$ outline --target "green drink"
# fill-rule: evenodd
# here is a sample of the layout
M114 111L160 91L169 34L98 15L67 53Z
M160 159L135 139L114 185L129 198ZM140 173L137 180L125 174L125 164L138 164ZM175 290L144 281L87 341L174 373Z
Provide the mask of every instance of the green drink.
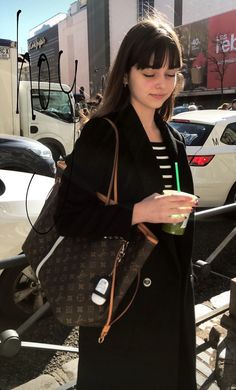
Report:
M183 235L186 227L187 225L188 220L188 216L187 215L185 219L183 222L175 223L167 223L163 224L162 229L165 232L170 234L179 235ZM176 217L178 217L177 214Z
M185 218L182 222L174 223L164 223L162 226L162 230L167 233L177 235L183 235L185 231L189 217L189 214L176 214L172 215L172 217L174 222L174 218L179 218L183 217ZM173 190L165 190L162 192L166 195L190 195L195 199L197 199L198 198L194 195L179 191Z

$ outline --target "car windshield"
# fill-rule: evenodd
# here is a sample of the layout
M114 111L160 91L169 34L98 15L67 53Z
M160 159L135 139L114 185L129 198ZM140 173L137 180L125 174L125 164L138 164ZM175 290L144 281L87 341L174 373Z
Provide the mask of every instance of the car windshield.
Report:
M33 106L34 110L38 111L46 115L51 116L64 121L69 122L73 122L73 112L70 99L69 100L69 95L61 91L50 91L50 95L49 104L48 101L48 90L40 90L40 99L39 96L38 90L32 89ZM47 107L46 109L43 108Z
M170 125L177 130L182 134L185 140L186 145L189 146L202 146L208 137L212 130L214 126L212 125L201 123L194 123L185 121L177 120L172 120L171 122L170 120Z
M173 115L176 115L183 112L189 111L188 108L189 107L181 106L176 106L178 107L174 107L173 111Z

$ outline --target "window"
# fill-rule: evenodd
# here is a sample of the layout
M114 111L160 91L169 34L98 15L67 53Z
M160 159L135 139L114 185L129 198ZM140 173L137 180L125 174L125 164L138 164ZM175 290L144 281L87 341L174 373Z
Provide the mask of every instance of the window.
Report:
M151 14L154 7L154 0L137 0L137 3L138 19L140 19L148 15L149 14Z
M41 105L39 97L38 90L32 90L33 108L34 110L46 115L68 122L73 122L73 112L70 99L68 94L67 94L62 91L50 91L50 97L48 106L44 111L43 107L46 107L48 100L48 90L40 90L41 99L42 105Z
M181 122L181 120L177 120L177 119L170 122L169 121L170 125L182 134L185 140L186 145L189 146L202 146L205 142L212 130L214 126L207 124L201 123Z
M230 123L232 124L228 124L221 137L220 141L225 144L230 145L236 145L236 123Z

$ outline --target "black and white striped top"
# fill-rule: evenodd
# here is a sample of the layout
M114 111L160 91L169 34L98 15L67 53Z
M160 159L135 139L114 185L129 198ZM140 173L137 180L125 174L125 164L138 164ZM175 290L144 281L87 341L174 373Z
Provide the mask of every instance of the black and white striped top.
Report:
M151 142L152 148L154 153L157 160L157 162L161 171L162 176L164 184L164 188L162 189L172 189L173 187L173 180L174 178L173 173L173 169L170 158L169 158L165 144L162 142Z

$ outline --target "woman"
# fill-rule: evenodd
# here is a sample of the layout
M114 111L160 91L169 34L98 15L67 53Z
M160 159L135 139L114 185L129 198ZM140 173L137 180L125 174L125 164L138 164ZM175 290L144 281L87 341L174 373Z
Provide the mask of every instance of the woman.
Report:
M85 126L72 154L67 159L67 168L63 175L59 201L55 219L59 233L65 236L84 236L94 238L112 235L128 238L131 231L140 222L146 223L159 238L159 242L146 262L142 270L139 290L131 307L125 315L113 325L103 344L97 342L101 329L80 327L79 342L79 354L78 389L119 390L192 390L196 389L195 378L195 332L193 297L190 277L193 224L189 222L184 235L176 237L161 231L162 223L172 223L171 214L179 213L179 207L183 207L186 213L190 213L195 205L190 196L172 196L160 195L165 188L176 188L173 166L176 160L179 165L181 189L189 193L193 193L193 185L182 137L168 126L166 122L172 112L179 71L182 65L180 44L173 30L165 22L147 20L137 24L126 35L122 43L107 84L102 106ZM115 141L114 131L104 116L109 118L118 126L120 143L118 177L119 205L105 206L96 198L96 192L107 193L114 153ZM133 291L132 285L122 305L129 301ZM182 217L175 222L184 221Z

